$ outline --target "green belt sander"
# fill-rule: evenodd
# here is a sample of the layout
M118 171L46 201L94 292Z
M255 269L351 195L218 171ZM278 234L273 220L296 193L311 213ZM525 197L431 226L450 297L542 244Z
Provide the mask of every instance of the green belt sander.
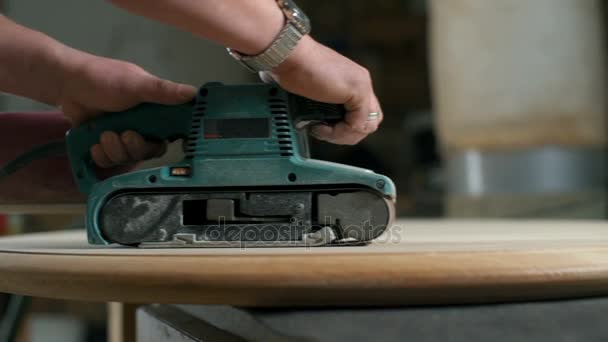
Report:
M394 215L395 188L391 179L368 170L309 158L306 126L312 123L341 121L345 113L342 106L316 102L289 93L271 84L231 85L208 83L200 89L195 99L187 104L170 106L143 104L124 112L106 114L69 131L66 138L69 158L78 188L88 195L86 224L89 242L93 244L107 244L114 243L144 247L231 247L264 246L318 246L340 244L363 244L379 236L392 222ZM148 139L171 141L183 139L185 156L180 163L135 171L100 180L96 174L89 150L99 140L101 133L108 130L119 132L133 129Z

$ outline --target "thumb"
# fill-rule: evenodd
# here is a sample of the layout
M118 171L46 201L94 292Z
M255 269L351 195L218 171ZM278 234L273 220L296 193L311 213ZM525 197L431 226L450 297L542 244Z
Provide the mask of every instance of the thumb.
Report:
M191 100L196 94L197 90L194 86L172 82L151 75L141 78L138 94L141 94L141 102L148 102L170 105L175 104L180 104Z
M93 118L100 113L97 111L91 110L80 104L73 102L67 102L59 105L59 109L63 112L64 116L70 120L73 127L77 127L84 122Z

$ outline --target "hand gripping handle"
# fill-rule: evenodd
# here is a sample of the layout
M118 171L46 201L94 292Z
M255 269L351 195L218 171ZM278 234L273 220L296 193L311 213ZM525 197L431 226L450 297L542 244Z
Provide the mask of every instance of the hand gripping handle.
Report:
M106 131L113 131L119 134L128 130L132 130L151 140L173 140L184 137L188 134L192 114L193 102L180 105L164 105L144 103L125 111L120 112L106 113L96 118L68 131L66 136L67 152L76 183L81 192L88 194L94 184L100 181L97 176L90 152L91 147L99 142L101 134Z

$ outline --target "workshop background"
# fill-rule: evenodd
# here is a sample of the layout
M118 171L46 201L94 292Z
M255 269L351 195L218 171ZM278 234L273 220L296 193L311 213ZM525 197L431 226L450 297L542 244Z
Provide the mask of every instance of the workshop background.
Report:
M404 0L337 0L329 1L299 0L299 4L312 20L314 37L370 69L386 118L379 131L357 146L347 147L315 142L312 150L318 158L369 168L392 177L398 188L398 215L408 217L438 217L583 218L606 219L608 215L606 176L606 68L605 4L601 1L573 0L503 1L499 7L495 2L469 1L469 6L452 6L442 1ZM224 48L166 26L126 13L101 0L77 1L0 0L0 12L21 23L43 32L73 47L96 54L131 61L164 78L199 85L208 81L237 83L257 81L255 77L226 55ZM35 298L20 341L105 341L105 305L97 303L67 302ZM0 214L0 235L38 231L82 227L82 216L78 214ZM26 111L52 109L47 106L0 93L0 111ZM490 25L500 39L491 39L490 33L473 25ZM438 31L445 39L432 39ZM527 6L525 14L517 10Z

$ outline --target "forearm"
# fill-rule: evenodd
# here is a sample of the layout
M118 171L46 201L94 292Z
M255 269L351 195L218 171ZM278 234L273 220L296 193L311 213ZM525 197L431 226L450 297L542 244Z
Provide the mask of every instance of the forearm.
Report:
M62 84L66 70L75 57L76 51L39 32L27 28L15 23L0 14L0 91L26 97L55 106L61 96Z
M113 3L131 12L141 15L175 26L199 36L229 47L246 54L254 55L260 53L271 44L284 25L284 17L275 0L157 0L153 1L137 0L109 0Z

